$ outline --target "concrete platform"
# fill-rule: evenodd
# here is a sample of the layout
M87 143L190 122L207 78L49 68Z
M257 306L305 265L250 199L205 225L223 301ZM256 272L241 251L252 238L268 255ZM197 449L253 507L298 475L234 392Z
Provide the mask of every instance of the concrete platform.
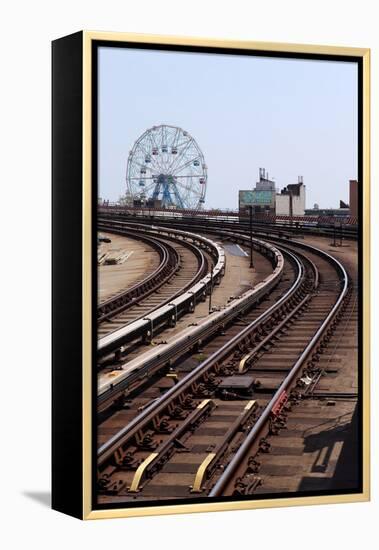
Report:
M216 308L220 308L226 305L231 296L237 297L238 296L271 274L273 269L270 262L261 254L255 253L254 258L255 267L252 270L249 266L249 257L241 254L237 256L225 249L226 263L226 272L219 285L214 287L212 298L212 307ZM151 345L155 346L162 342L170 342L170 340L193 323L199 323L209 316L209 298L206 302L202 302L197 305L194 312L187 314L180 318L175 326L171 328L167 327L153 339ZM99 385L111 380L118 371L101 371L98 377ZM148 346L142 346L137 349L128 355L130 361L140 354L146 352ZM222 247L224 243L217 241Z
M126 259L123 263L112 265L102 265L98 266L98 296L99 304L122 291L126 290L144 278L159 266L159 257L156 251L144 242L123 236L104 232L100 234L111 239L111 243L101 243L100 248L102 252L109 252L113 255L125 255Z
M221 308L225 306L232 297L237 297L249 290L259 282L269 275L273 269L270 262L262 255L255 252L254 257L255 266L252 270L249 266L249 260L248 249L241 245L236 253L232 248L224 248L226 260L226 269L225 274L221 281L220 285L214 287L211 303L212 308ZM186 315L180 319L175 327L164 331L165 335L173 336L185 328L191 323L195 323L200 321L209 315L209 297L206 302L201 303L197 305L194 313ZM221 240L215 240L221 246L225 246ZM203 235L212 239L213 236ZM245 256L240 251L245 252Z

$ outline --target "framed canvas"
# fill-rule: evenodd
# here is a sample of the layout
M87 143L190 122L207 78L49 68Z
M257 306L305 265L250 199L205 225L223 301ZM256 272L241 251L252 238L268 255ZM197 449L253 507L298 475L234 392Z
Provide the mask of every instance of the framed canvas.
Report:
M53 41L53 61L53 509L84 519L362 501L369 498L369 52L364 48L244 42L84 31Z

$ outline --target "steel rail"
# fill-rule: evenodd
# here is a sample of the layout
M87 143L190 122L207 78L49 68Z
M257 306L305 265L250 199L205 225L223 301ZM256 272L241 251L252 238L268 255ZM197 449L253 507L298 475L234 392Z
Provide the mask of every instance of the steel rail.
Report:
M235 481L236 472L240 467L242 463L250 453L250 449L260 436L264 428L268 425L273 409L284 392L288 392L296 377L307 359L312 352L327 329L330 323L336 316L347 294L349 281L348 275L343 265L335 258L326 252L320 250L315 247L308 245L310 249L329 258L329 260L335 264L342 277L343 284L337 300L333 307L306 347L285 378L266 407L238 450L219 478L215 485L209 493L207 497L214 497L224 495L229 485Z
M159 254L160 262L155 270L141 281L133 285L124 291L117 294L99 304L97 308L97 319L98 323L107 320L137 304L163 285L180 268L180 260L179 256L174 248L160 242L156 239L142 235L132 231L115 233L135 239L141 240L151 246ZM113 233L112 229L107 229L109 228L105 225L101 226L107 231Z
M167 303L144 315L144 317L136 320L123 327L122 327L99 339L98 344L98 353L100 357L108 354L120 348L121 346L133 341L140 337L148 340L152 339L157 329L168 323L174 326L178 318L187 312L192 312L196 305L197 301L204 301L211 285L218 284L225 271L225 255L223 249L211 240L197 236L191 233L176 230L176 231L159 228L150 229L142 226L140 230L150 234L158 234L163 235L167 238L171 238L175 235L180 235L184 243L186 239L191 239L195 243L197 242L208 249L212 251L214 256L217 254L217 262L213 269L213 276L209 273L199 280L192 279L192 286L181 292L179 296L170 297Z
M356 226L345 225L336 227L330 225L323 226L315 225L310 222L297 222L294 220L291 226L290 221L284 222L261 221L253 219L252 224L253 228L261 228L262 232L268 232L287 233L288 235L295 236L300 233L303 234L326 236L340 238L348 238L354 240L358 239L358 232ZM245 216L235 216L235 219L217 219L210 217L190 217L183 215L179 216L168 212L163 215L133 215L124 211L103 211L100 209L101 214L104 218L107 217L114 219L117 217L122 220L137 220L142 223L164 223L167 225L171 223L178 224L202 223L210 226L215 225L221 225L225 227L241 228L248 229L249 225L249 219Z
M206 340L222 326L225 326L269 293L278 283L282 275L284 263L283 257L279 251L275 252L276 256L273 261L271 256L276 249L270 245L264 245L260 242L260 250L269 254L275 266L273 273L255 286L253 290L246 291L241 297L235 299L221 311L214 312L202 322L183 330L180 334L162 348L151 350L125 364L125 370L113 377L111 382L102 383L99 387L98 404L99 410L102 410L124 391L130 392L134 384L138 384L152 372L163 366L168 364L174 359L190 350L200 341Z
M243 295L244 299L237 299L220 313L216 313L210 318L189 329L185 329L178 337L162 348L151 350L125 364L121 372L114 377L111 382L106 382L99 385L98 396L98 411L101 412L115 403L120 396L125 396L133 390L155 371L192 349L197 342L206 340L218 330L218 326L225 326L261 298L260 284L263 288L266 283L266 279L256 286L254 292L248 291ZM318 269L308 258L306 259L313 272L313 286L316 290L319 283ZM269 280L266 288L267 292L271 290ZM289 247L281 245L281 249L287 251Z
M167 258L168 252L165 253L166 260L166 264L160 268L161 273L156 270L158 276L162 275L162 277L155 286L151 287L151 281L148 281L146 291L138 300L134 300L125 306L120 308L113 313L112 317L134 305L147 297L154 292L171 279L174 274L181 268L181 264L179 256L175 249L167 245L163 246L157 239L153 239L164 249L171 250L171 259ZM191 250L198 262L198 268L194 276L179 291L160 303L159 305L152 308L143 314L143 317L147 317L151 313L160 307L168 303L178 297L184 291L192 286L206 274L208 267L207 261L202 251L191 243L181 239L180 244ZM132 231L128 230L115 229L110 226L100 223L98 227L107 232L123 235L130 235ZM134 286L138 288L145 284L144 281ZM111 315L104 314L104 319L111 318ZM133 290L133 287L125 292L128 293ZM169 240L176 241L171 236ZM116 296L113 300L117 300Z
M296 243L300 246L307 249L319 254L324 257L328 257L330 262L336 264L340 270L340 273L344 282L342 290L336 303L326 318L321 327L316 333L309 344L308 344L293 368L287 376L277 391L276 396L278 397L275 399L273 398L271 402L272 406L269 411L269 417L273 409L277 403L283 392L284 384L290 384L293 380L297 373L299 369L303 364L307 357L319 340L323 333L320 329L324 326L324 331L333 318L347 293L348 283L347 275L345 270L340 262L328 254L315 247L311 247L310 245L305 245L302 243ZM178 390L179 384L185 384L186 380L191 387L198 380L189 380L189 378L192 378L193 373L191 373L188 375L176 386L170 390L161 398L150 405L142 414L152 412L150 407L154 407L162 401L162 399L167 399L170 393ZM213 358L225 349L225 347L230 347L230 342L225 346L224 346L209 358L205 362L195 369L194 373L198 374L201 367L207 364ZM100 458L101 452L105 450L104 447L113 442L114 444L114 439L120 434L116 434L114 437L101 448L98 450ZM118 450L122 453L121 447L122 443L118 442L115 449L111 450L111 454ZM216 364L223 360L224 357L219 357L219 359L214 362ZM259 427L261 421L262 415L255 425ZM317 273L314 266L313 262L310 262L312 266L313 271ZM144 426L140 426L140 430L147 427L145 423ZM132 434L126 439L131 440L129 439L134 436ZM287 254L292 254L288 250L287 248ZM131 422L127 427L131 428ZM99 461L100 465L102 462L100 459ZM236 337L232 341L232 342L236 340ZM245 328L242 332L247 330ZM141 417L138 415L137 419ZM147 425L149 421L147 418ZM216 486L212 489L215 490ZM155 413L159 415L159 412ZM237 336L239 337L241 333ZM231 353L231 350L228 352ZM242 446L239 448L242 449ZM317 281L316 284L317 287Z
M179 244L190 250L198 259L199 267L197 272L188 284L187 286L193 284L199 277L203 275L208 266L204 254L202 250L199 246L188 240L184 239L178 231L178 236L182 238L180 238L176 238L171 230L169 235L162 235L163 240L169 240L177 244ZM203 243L203 247L217 263L219 255L217 247L214 247L214 243L212 241ZM109 231L122 234L122 232L114 229L107 226ZM104 227L103 223L99 221L99 227ZM139 227L139 232L141 229Z
M215 352L164 394L152 403L126 426L99 448L98 453L98 465L101 466L105 462L126 442L145 425L167 408L167 406L180 396L185 390L189 388L195 383L207 372L213 367L227 357L244 338L255 328L263 322L276 310L295 293L300 286L304 276L304 268L301 262L292 254L293 260L297 266L297 275L295 281L283 296L273 305L228 342Z
M311 250L316 254L322 257L329 256L332 260L337 262L337 260L326 252L315 247L297 240L290 240L287 238L282 238L278 235L267 232L259 233L258 231L257 235L263 235L268 242L273 242L277 245L279 243L281 247L287 247L287 249L291 250L291 246L293 246L307 250ZM205 226L198 223L195 225L190 224L191 230L195 229L201 232L212 233L225 238L238 240L239 239L243 240L247 245L249 241L248 236L243 232L245 231L241 229L236 232L228 230L217 228L218 223L215 223L212 227L205 223ZM132 226L134 222L127 222ZM145 224L134 224L135 225L139 226ZM180 225L184 224L177 224Z

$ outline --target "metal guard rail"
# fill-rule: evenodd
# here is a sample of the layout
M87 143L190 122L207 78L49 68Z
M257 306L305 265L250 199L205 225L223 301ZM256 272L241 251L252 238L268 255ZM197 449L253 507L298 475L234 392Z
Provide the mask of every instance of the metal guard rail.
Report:
M97 308L97 321L100 322L123 311L146 297L153 292L168 280L180 267L180 259L175 249L163 246L160 242L152 238L148 238L133 231L128 231L127 235L134 239L140 240L148 244L158 252L160 262L156 269L145 278L126 290L115 295L99 304ZM98 227L107 229L107 226L102 225ZM116 235L122 232L115 231Z
M305 248L307 247L317 254L328 257L330 262L334 263L341 275L342 285L341 291L335 304L324 321L293 366L291 370L277 390L259 418L230 462L213 488L208 495L208 497L222 496L225 488L232 479L240 464L246 457L249 453L250 448L257 439L268 422L273 409L285 390L286 392L294 382L296 377L306 361L314 350L327 330L340 309L348 292L349 280L348 275L343 265L335 258L329 254L315 247L298 243L300 245Z
M261 298L263 294L268 293L279 282L284 266L284 258L280 251L276 249L273 245L255 239L253 242L255 249L266 255L271 261L274 267L274 271L251 290L247 291L240 297L233 300L233 302L220 311L213 313L208 319L197 326L193 326L182 331L182 336L178 336L178 346L180 350L184 345L187 349L193 341L201 339L206 336L211 326L225 325L237 315L241 313ZM169 361L174 354L171 349L172 344L165 344L164 350L157 354L157 349L151 350L143 354L143 362L144 370L153 367L157 360L161 363L164 361ZM115 377L111 382L104 384L100 384L99 391L100 396L110 389L108 388L117 386L119 380L127 376L133 370L137 371L130 381L136 377L140 377L141 373L139 369L141 365L141 358L137 357L128 363L128 370ZM137 329L146 325L137 320L133 325L137 324ZM195 287L197 287L203 283L199 282ZM128 329L132 325L128 325L124 330ZM238 238L243 240L240 234ZM171 307L167 311L172 312ZM166 310L165 305L162 309Z
M154 337L155 330L165 324L170 323L174 325L179 317L188 312L192 312L199 301L204 301L213 279L213 284L218 284L225 271L225 254L223 248L209 239L195 235L189 232L162 228L156 228L152 229L141 226L139 230L152 235L166 235L169 237L180 235L183 239L191 239L193 242L202 243L202 246L210 249L216 252L217 256L217 262L213 269L213 276L209 273L194 285L190 289L161 307L152 312L146 317L137 320L101 338L98 343L98 352L100 356L105 355L114 351L123 345L140 337L150 340Z
M281 253L271 245L261 242L260 246L265 246L274 254L276 266L273 273L251 290L246 293L223 311L215 313L199 327L191 327L189 334L185 330L183 335L175 340L175 346L179 349L183 349L183 345L198 341L202 334L206 334L210 325L219 326L229 318L236 315L267 294L279 281L282 275L284 267L284 259ZM155 414L157 408L173 395L180 391L189 378L193 384L193 377L201 373L216 358L220 360L233 344L236 339L244 338L247 333L251 328L250 324L235 337L197 367L182 380L160 398L154 402L98 450L98 454L102 463L119 445L119 441L132 431L135 426L140 423L142 418L146 418L150 415ZM272 307L277 309L287 298L289 293L294 292L293 288L299 286L303 273L300 268L296 281L289 291L276 302ZM132 362L140 362L141 368L137 368L132 374L137 377L141 376L141 369L145 370L151 368L148 361L140 357ZM151 351L152 361L157 360L163 361L164 355L174 351L166 348L158 357L155 349ZM115 382L103 385L99 398L107 398L107 394ZM271 307L252 323L256 324L261 322L271 313ZM125 372L124 377L129 382L131 378L130 372ZM122 386L122 381L116 387Z

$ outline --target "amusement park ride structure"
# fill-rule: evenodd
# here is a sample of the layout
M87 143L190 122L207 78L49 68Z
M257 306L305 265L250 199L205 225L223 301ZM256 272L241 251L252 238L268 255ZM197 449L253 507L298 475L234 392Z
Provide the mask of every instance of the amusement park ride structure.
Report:
M188 132L178 127L166 125L159 125L148 129L138 138L128 156L126 174L127 194L134 201L138 201L143 205L152 202L159 201L162 207L168 208L201 209L205 201L207 181L207 168L203 154L195 140Z

